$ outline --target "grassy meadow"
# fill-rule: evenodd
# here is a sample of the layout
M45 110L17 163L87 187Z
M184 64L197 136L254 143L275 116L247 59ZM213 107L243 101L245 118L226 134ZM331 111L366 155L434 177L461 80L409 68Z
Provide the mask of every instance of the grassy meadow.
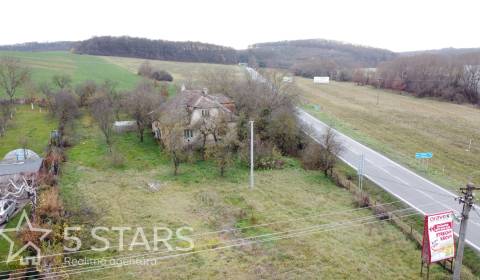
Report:
M0 51L0 57L4 56L15 57L20 59L22 63L30 68L33 82L38 83L46 81L50 82L53 76L64 74L69 75L72 79L72 84L75 85L86 80L92 80L98 82L102 82L108 79L117 82L117 86L119 90L128 90L134 87L136 83L140 80L138 76L126 71L120 67L106 62L103 58L94 56L73 54L68 52L62 52L58 51L52 52L24 52ZM18 95L22 97L25 93L25 89L20 89ZM4 94L0 89L0 97Z
M202 63L179 62L155 60L148 60L153 67L159 69L168 71L174 78L174 82L180 84L188 80L194 82L199 79L203 71L229 71L237 73L240 78L243 74L243 70L240 66L234 65L226 65ZM108 62L126 69L133 73L136 73L140 65L147 60L135 58L115 57L101 57Z
M480 164L480 110L470 105L461 105L437 101L429 99L422 99L386 90L376 89L366 86L357 86L352 83L344 83L332 82L327 85L314 85L311 79L296 78L296 83L302 91L302 95L304 103L303 107L310 113L348 135L374 149L407 166L418 173L429 178L443 186L452 190L456 190L470 180L476 183L480 183L480 172L477 168ZM428 168L414 157L416 152L433 152L433 159L429 161ZM470 139L472 144L469 149Z
M285 158L286 166L280 170L257 171L255 175L256 184L254 189L248 189L248 168L238 160L228 169L225 177L221 177L213 162L194 160L181 164L179 176L173 176L173 168L169 156L148 134L141 144L134 132L115 135L114 148L117 160L113 163L102 135L87 111L83 110L75 124L74 145L67 150L67 161L63 167L59 185L69 224L87 229L93 226L112 226L145 227L147 238L151 241L151 230L155 225L176 229L182 226L193 227L194 253L183 257L162 260L151 266L130 266L100 270L90 267L78 267L92 270L70 275L72 279L345 279L418 279L420 252L415 243L409 240L393 224L372 219L375 223L353 227L348 221L370 217L373 213L366 209L358 209L350 193L336 186L319 172L303 170L297 159ZM12 53L31 67L34 82L49 81L54 74L69 73L75 84L89 78L98 81L108 79L118 82L120 88L131 88L138 80L135 69L145 60L125 58L81 56L63 52L42 53ZM25 130L32 135L29 147L40 153L47 143L50 131L57 124L44 112L20 105L5 138L0 138L0 151L7 151L17 147L17 140ZM297 237L214 251L201 251L220 247L230 240L304 229L319 225L323 227L318 232ZM238 66L152 61L153 65L170 72L176 81L188 80L190 75L198 76L204 69L224 69L239 70ZM147 253L139 247L124 252L112 246L108 251L100 253L86 251L68 256L79 258L118 257ZM450 276L438 266L432 266L431 279L446 279ZM85 246L98 245L86 233L81 237ZM126 244L133 239L133 232L125 232ZM149 188L148 183L156 183L160 186L156 191ZM118 236L111 232L107 235L113 242ZM3 255L4 244L0 243L0 259ZM225 229L237 230L220 232Z

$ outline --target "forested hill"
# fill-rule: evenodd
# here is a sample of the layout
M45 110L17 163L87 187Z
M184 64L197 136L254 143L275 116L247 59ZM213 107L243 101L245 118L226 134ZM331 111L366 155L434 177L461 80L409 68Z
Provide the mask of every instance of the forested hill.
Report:
M318 39L310 39L306 40L299 40L274 42L254 44L247 50L239 52L241 60L247 60L253 62L262 67L269 67L290 69L297 74L306 76L319 75L321 74L328 75L328 72L341 69L351 69L359 67L375 67L380 63L395 58L397 55L393 52L388 50L351 44L337 41Z
M95 37L81 42L75 47L74 52L80 54L129 57L164 60L178 61L199 62L230 64L237 63L238 59L236 50L232 48L216 45L197 42L179 42L160 40L153 40L141 38L127 37L114 37L106 36L104 37Z
M441 48L443 49L423 50L417 51L403 52L398 54L401 56L411 56L423 54L447 55L462 55L467 54L480 53L480 48Z
M0 46L0 50L11 51L70 51L78 43L71 41L58 41L56 42L30 42L18 44Z

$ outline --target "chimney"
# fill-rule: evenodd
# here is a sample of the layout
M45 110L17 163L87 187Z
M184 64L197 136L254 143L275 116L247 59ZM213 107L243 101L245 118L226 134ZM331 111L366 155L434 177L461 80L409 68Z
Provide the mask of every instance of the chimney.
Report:
M208 94L208 89L207 88L203 88L202 91L202 93L204 96Z

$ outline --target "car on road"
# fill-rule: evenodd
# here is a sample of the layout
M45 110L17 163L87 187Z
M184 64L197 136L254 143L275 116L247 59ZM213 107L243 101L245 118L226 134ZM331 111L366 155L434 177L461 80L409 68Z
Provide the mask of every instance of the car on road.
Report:
M14 214L16 209L17 209L17 203L15 200L7 199L2 199L4 200L0 200L0 224L7 223Z

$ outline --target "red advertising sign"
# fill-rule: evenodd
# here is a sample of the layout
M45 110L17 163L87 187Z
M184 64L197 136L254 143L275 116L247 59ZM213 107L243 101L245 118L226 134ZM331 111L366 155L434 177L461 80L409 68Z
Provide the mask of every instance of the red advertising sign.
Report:
M425 262L429 264L443 260L453 258L455 254L454 236L453 219L454 216L453 211L449 211L425 216L422 250L422 256Z

